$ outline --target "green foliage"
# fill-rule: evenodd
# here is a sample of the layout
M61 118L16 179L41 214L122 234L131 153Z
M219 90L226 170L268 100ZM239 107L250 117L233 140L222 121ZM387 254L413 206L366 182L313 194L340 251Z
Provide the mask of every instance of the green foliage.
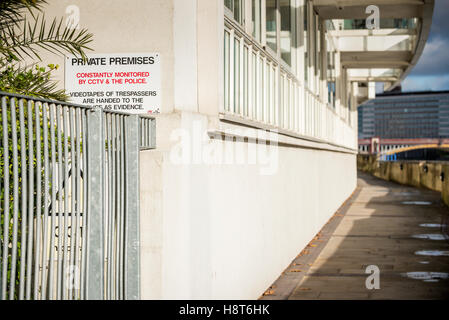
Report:
M86 58L85 50L90 50L88 46L94 36L85 29L78 30L63 24L64 18L55 18L48 24L42 11L46 0L1 0L0 5L0 89L4 91L29 95L50 99L68 100L64 90L57 90L57 83L51 80L50 73L59 67L54 65L48 65L48 69L35 65L22 67L21 63L25 58L42 60L39 53L45 51L55 54L61 54L68 53Z
M57 82L51 81L51 71L59 69L58 65L49 64L47 69L34 64L34 67L22 68L21 67L15 68L12 66L6 66L4 70L0 75L0 91L8 92L54 100L67 101L68 97L63 90L57 90Z
M44 15L36 14L35 11L42 12L42 5L46 4L46 0L2 0L0 7L0 55L11 61L18 61L22 60L26 57L41 59L39 52L46 51L53 53L63 54L67 52L85 57L85 50L91 50L87 45L92 41L92 35L85 29L79 30L63 25L63 18L60 19L54 18L49 28ZM33 16L32 21L28 20L26 15L28 12Z

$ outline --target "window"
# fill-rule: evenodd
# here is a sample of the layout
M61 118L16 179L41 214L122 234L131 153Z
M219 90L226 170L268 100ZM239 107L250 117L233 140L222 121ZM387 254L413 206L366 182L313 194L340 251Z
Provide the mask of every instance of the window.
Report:
M261 0L252 0L252 34L255 39L260 42L261 40L261 15L262 9L261 4Z
M240 88L240 40L236 38L234 40L234 108L233 112L235 113L239 113L240 111L240 93L241 95Z
M281 31L280 29L281 58L289 65L292 66L292 50L294 38L294 34L293 30L296 23L294 17L295 17L294 12L291 5L292 0L280 0Z
M328 84L328 102L335 110L335 102L336 90L335 81L329 81Z
M270 47L273 51L277 52L277 1L275 0L266 0L266 40L268 47Z
M313 46L314 54L313 63L315 79L314 89L316 94L317 93L318 87L320 64L320 46L319 48L320 40L320 27L318 17L314 12L312 17L314 34L315 36L313 40Z
M336 88L335 77L336 79L335 64L336 55L335 50L333 44L332 39L328 38L327 47L327 71L328 93L328 103L334 107L335 109Z
M306 3L303 7L304 30L304 58L304 82L307 86L308 80L308 74L309 60L308 49L309 51L308 44L308 20L309 4L307 1Z
M243 67L243 73L244 71L243 78L243 97L244 95L243 104L243 114L244 116L248 116L249 95L249 51L247 46L245 44L244 48Z
M244 12L244 0L224 0L224 4L227 9L231 12L233 17L238 23L243 24Z
M257 63L257 54L254 52L252 55L252 82L253 86L252 91L252 118L255 119L257 118L257 106L256 108L258 101L258 88L259 88L258 84Z
M224 4L226 8L227 7L228 9L232 11L233 9L233 0L224 0Z
M225 110L230 110L230 55L229 57L230 50L230 36L229 32L225 31L224 44L224 80L225 84L224 93L224 102Z

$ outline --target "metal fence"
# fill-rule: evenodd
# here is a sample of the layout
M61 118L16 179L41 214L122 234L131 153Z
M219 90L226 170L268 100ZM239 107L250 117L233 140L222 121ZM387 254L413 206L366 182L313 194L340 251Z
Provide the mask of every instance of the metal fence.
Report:
M0 237L0 300L27 299L139 299L139 149L155 148L154 136L155 122L154 118L110 112L83 106L16 95L0 92L1 103L0 138L1 142L0 155L1 214Z

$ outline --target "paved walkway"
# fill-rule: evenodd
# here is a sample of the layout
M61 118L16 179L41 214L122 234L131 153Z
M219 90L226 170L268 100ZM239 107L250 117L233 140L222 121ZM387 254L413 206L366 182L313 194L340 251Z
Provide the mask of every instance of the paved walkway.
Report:
M431 191L404 186L381 180L359 172L358 189L346 205L342 207L307 247L292 263L266 292L262 300L281 299L433 299L449 298L449 242L441 232L442 217L449 215L449 210L440 202L440 194ZM380 271L380 289L367 290L365 283L369 274L364 273L369 265L376 265Z

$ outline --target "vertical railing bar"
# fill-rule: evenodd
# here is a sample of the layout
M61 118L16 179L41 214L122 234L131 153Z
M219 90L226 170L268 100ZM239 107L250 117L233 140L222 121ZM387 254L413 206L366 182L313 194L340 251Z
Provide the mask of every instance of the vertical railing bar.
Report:
M28 102L28 146L29 170L29 186L28 192L29 196L28 215L29 226L28 231L28 240L27 245L28 249L27 254L27 259L26 266L27 264L26 277L26 294L25 296L27 300L31 300L31 286L33 255L33 243L34 217L34 162L35 156L34 152L33 115L33 103L30 99Z
M143 144L145 146L146 146L145 139L145 132L144 130L140 131L142 132L142 140L144 141ZM146 119L142 119L142 123L145 123L146 121ZM147 124L148 126L148 123Z
M86 139L85 141L86 147L85 151L86 153L85 157L86 161L84 167L85 170L84 173L86 181L85 185L86 187L86 196L85 200L86 216L86 226L85 241L86 245L85 250L85 277L84 281L85 289L85 299L89 298L89 292L90 258L90 240L89 240L91 213L90 208L91 210L90 202L92 198L90 178L90 162L92 162L90 155L90 146L89 148L91 130L89 130L90 124L89 113L92 111L88 110L86 113L85 135Z
M106 244L108 252L107 254L108 258L107 277L107 289L108 287L107 296L108 299L112 299L112 261L112 254L113 222L113 190L113 163L112 156L113 152L112 127L112 117L109 113L108 115L106 123L108 147L108 193L109 201L107 214L108 218L108 222L107 237L108 240Z
M55 112L56 107L53 103L49 106L50 120L50 130L51 152L51 162L52 172L51 176L52 178L51 193L51 229L50 240L49 271L49 299L52 300L54 299L54 289L53 285L54 279L54 262L55 240L55 230L56 220L55 216L56 206L56 166L56 148L55 125Z
M113 227L112 236L112 262L113 262L111 278L113 282L112 291L112 299L118 299L117 292L117 280L116 276L117 272L117 215L119 203L118 194L119 183L118 182L118 169L117 171L118 156L117 152L118 146L117 142L118 138L117 133L117 116L114 114L112 117L112 128L111 126L113 141L113 196L114 200L113 205L113 215L112 213L113 222L112 229Z
M141 132L145 132L145 123L144 119L141 119L141 126L140 130ZM142 135L142 137L141 141L143 148L146 145L145 136L146 135Z
M151 119L150 121L151 125L151 148L156 148L156 121L155 119Z
M80 270L79 261L80 257L79 250L80 234L79 230L80 226L81 206L81 199L80 195L81 191L81 182L80 173L81 169L80 162L81 145L80 140L80 110L78 107L75 111L75 135L76 157L76 168L75 175L71 175L75 177L76 193L76 204L75 237L75 246L74 259L75 257L74 266L74 270L73 270L75 278L79 278L79 268ZM78 298L79 288L74 288L76 298ZM80 285L77 282L76 285ZM78 293L75 291L78 290Z
M62 270L63 274L67 274L67 263L69 263L68 242L68 233L69 211L69 197L70 193L69 186L69 157L70 155L68 146L69 128L69 119L66 119L70 116L68 107L64 107L63 112L64 143L64 179L65 183L64 188L64 229L63 262L63 266ZM67 282L65 277L63 277L63 287L62 285L63 293L63 299L68 299L68 289L66 286Z
M4 226L3 230L2 267L1 292L0 298L5 301L7 297L7 275L8 265L9 243L8 238L9 240L9 171L9 143L8 139L9 135L9 128L7 112L8 107L7 104L7 97L2 97L2 110L3 132L3 140L4 172L3 183L4 181Z
M146 143L145 141L145 146L148 147L150 142L150 128L149 121L146 119L144 120L145 124L146 131L145 133L145 137Z
M148 147L150 146L151 142L151 122L147 119L143 120L145 121L147 129L145 133L144 132L146 141L147 139L145 146Z
M140 134L140 140L142 141L142 145L141 146L145 148L148 147L149 140L146 133L148 129L147 130L148 124L147 119L143 118L140 118L140 122L142 123L142 130L139 130Z
M111 214L112 218L111 223L111 236L110 240L111 244L111 251L112 269L113 269L110 276L113 281L113 292L112 299L116 299L116 280L115 276L116 270L116 264L114 263L116 258L116 245L115 247L116 239L115 237L116 233L116 226L117 191L117 179L116 175L117 171L116 148L117 148L116 141L116 115L111 115L111 121L112 143L112 198L113 198Z
M151 143L151 120L149 119L145 119L147 130L145 134L146 136L147 141L146 146L147 147L149 147Z
M27 168L26 149L26 135L25 118L24 101L22 98L19 103L20 125L21 155L21 187L22 191L21 204L21 219L22 217L21 226L21 242L20 263L19 296L19 300L24 300L25 279L26 281L25 272L25 259L27 251L26 234L28 225L27 214L27 197L31 197L31 193L27 195L28 184L27 177L27 173L26 166ZM27 121L30 122L30 119Z
M139 122L139 117L135 115L127 117L125 125L126 134L125 137L126 150L125 167L126 176L125 191L126 196L125 221L125 247L124 270L124 299L134 300L140 298L140 258L139 254L140 242L140 236L139 223L140 219L139 212L140 203L139 164L140 166L138 137L140 133L137 125Z
M3 234L3 228L0 228L0 301L4 300L3 289L3 243L2 239L4 239ZM5 127L4 124L5 115L3 110L6 112L7 105L6 100L7 98L3 95L1 100L2 106L1 111L2 119L1 121L2 125L2 129L3 131ZM5 149L4 141L4 138L8 136L3 135L3 139L0 141L1 145L1 148ZM0 182L3 186L6 181L6 179L4 179L4 175L0 177ZM3 169L6 168L5 163L2 165L4 165ZM10 148L7 145L6 149Z
M43 249L42 260L41 287L42 293L41 298L45 300L47 297L47 251L48 231L49 209L49 205L48 201L49 195L49 161L48 138L48 117L47 113L49 109L48 103L44 103L43 108L43 129L44 163L44 208L43 235L43 242L42 251Z
M58 145L58 248L57 281L57 293L56 298L60 301L62 294L61 295L62 285L62 265L63 253L62 249L63 231L63 204L63 162L62 158L63 154L62 149L62 135L61 133L63 129L61 126L62 106L58 105L56 109L56 122Z
M140 122L140 126L139 128L141 132L144 132L145 130L145 124L143 118L142 118ZM145 147L145 142L144 135L142 135L140 142L142 147Z
M119 234L120 238L120 254L119 258L120 264L119 263L120 269L119 275L120 279L120 294L119 299L123 299L124 289L124 245L125 247L124 239L125 227L124 223L125 215L125 157L125 146L124 142L125 134L125 116L120 116L120 137L121 149L120 153L121 159L121 179L120 183L121 187L121 191L120 195L121 199L120 224L120 230Z
M76 207L76 178L75 180L76 162L75 131L75 110L72 108L70 108L69 113L70 130L71 162L71 197L70 230L70 263L69 267L72 274L73 270L75 255L75 251L74 247L76 238L74 242L74 227L75 229L74 223L76 212L75 205ZM71 300L73 299L73 282L69 287L69 292L68 299Z
M148 147L153 148L154 148L153 142L155 145L156 143L156 136L154 130L154 124L157 122L152 119L148 119L148 124L150 127L149 139L150 139Z
M82 226L82 233L81 237L82 241L81 248L81 262L80 285L81 283L80 292L81 296L79 297L83 300L85 296L85 280L86 258L86 234L87 204L87 174L86 170L87 158L87 145L86 132L87 124L86 115L86 111L82 109L81 113L82 123L82 146L83 160L82 164L83 180L83 203Z
M117 166L117 191L116 196L117 200L116 221L116 251L115 262L116 266L115 270L116 282L116 295L115 299L120 299L120 217L122 205L121 201L121 197L120 195L122 191L121 178L121 158L120 151L121 153L120 132L120 115L116 115L116 125L115 129L116 129L117 156L116 160Z
M18 199L19 195L18 192L19 188L18 173L18 148L17 131L16 108L16 98L11 98L10 102L11 110L11 132L12 136L13 176L13 218L12 243L11 264L10 277L9 296L9 300L14 300L15 296L16 265L17 261L18 231L18 209L19 203ZM6 223L6 220L3 222ZM4 239L4 241L8 238Z
M40 133L41 129L40 120L40 110L42 106L41 102L35 103L36 143L36 181L37 185L36 196L36 236L35 249L35 253L34 282L34 298L36 301L39 297L39 277L41 265L40 264L40 258L41 254L40 250L41 232L42 197L41 193L42 183L41 151L41 142Z
M89 176L88 185L88 210L89 214L88 225L88 258L87 285L86 299L97 300L104 299L104 258L103 235L104 229L103 222L104 208L103 197L104 187L103 183L104 165L104 132L103 111L100 109L95 109L88 113L88 125L89 129L88 136L88 143L89 147L88 158L88 172Z
M144 124L145 122L145 130L143 130L140 132L141 136L141 139L145 141L144 142L143 147L148 148L150 143L151 143L151 138L148 134L149 131L150 133L151 127L150 122L148 122L148 119L142 118L141 119L141 120Z
M140 143L141 147L145 147L144 136L143 131L144 133L144 118L140 118L139 125L140 125L139 128L140 134L141 132L140 139Z
M144 132L143 127L145 120L144 118L139 118L139 123L140 125L139 130L140 136L139 134L140 147L145 148L146 146L144 142Z
M140 118L139 123L140 123L139 130L139 131L141 134L139 138L140 143L140 147L144 148L145 147L146 147L144 135L144 127L145 123L144 118Z

